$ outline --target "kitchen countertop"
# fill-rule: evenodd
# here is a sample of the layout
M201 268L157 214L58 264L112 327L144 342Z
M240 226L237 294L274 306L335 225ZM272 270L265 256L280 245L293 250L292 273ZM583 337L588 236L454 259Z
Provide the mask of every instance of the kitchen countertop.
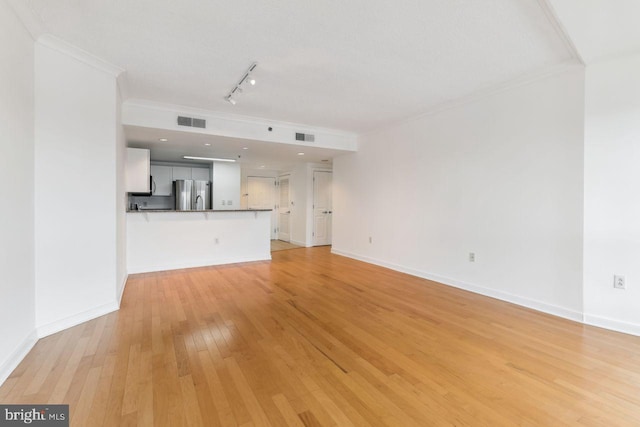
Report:
M146 213L150 212L157 213L177 213L197 213L220 212L257 212L272 211L272 209L239 209L217 210L210 209L204 210L179 210L157 209L143 209L139 210L127 210L127 213Z

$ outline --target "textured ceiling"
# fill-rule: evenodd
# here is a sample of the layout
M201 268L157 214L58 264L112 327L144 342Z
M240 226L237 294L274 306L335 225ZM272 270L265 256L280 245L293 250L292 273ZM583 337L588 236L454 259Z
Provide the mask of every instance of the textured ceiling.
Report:
M164 0L28 0L48 32L127 70L130 97L351 131L362 132L415 115L476 92L575 59L543 6L545 0L411 0L392 2L386 0L312 1L288 0L236 0L230 1ZM259 84L240 95L236 107L223 99L252 61L260 63L255 73Z

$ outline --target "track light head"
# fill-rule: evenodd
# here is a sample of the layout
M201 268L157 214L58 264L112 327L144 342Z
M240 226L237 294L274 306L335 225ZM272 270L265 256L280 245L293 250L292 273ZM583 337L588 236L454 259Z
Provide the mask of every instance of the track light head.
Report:
M251 65L243 75L242 77L232 90L229 92L225 99L234 106L237 101L232 97L243 92L244 87L243 86L246 82L253 87L256 83L256 79L251 74L255 69L257 67L257 63L253 62Z

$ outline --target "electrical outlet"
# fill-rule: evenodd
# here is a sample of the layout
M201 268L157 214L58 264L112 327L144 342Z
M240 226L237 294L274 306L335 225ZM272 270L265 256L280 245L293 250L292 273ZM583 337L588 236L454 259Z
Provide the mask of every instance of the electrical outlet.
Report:
M217 236L214 240L215 244L219 244L219 239Z
M370 245L372 242L372 238L370 235L369 240Z
M226 205L226 201L224 200L222 200L222 205L225 206Z
M475 253L471 252L469 254L469 262L475 262Z
M231 206L233 203L233 201L232 200L228 200L227 203L227 205Z
M614 288L619 289L626 289L626 283L625 278L624 276L614 275Z

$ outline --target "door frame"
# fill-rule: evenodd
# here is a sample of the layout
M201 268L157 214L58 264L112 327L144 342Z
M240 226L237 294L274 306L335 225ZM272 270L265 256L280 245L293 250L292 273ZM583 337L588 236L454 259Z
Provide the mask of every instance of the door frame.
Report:
M277 176L277 186L276 186L278 194L276 206L277 206L277 229L276 238L287 242L291 242L291 215L292 217L291 208L291 173L285 173ZM288 198L289 206L285 207L289 210L288 218L289 224L288 230L289 228L288 238L287 240L283 240L280 235L281 223L280 219L281 211L284 207L280 206L281 200L280 194L281 190L281 180L285 177L288 181L288 187L289 191Z
M332 245L332 225L333 197L333 169L312 169L312 206L310 220L311 218L311 246L323 246ZM331 176L331 189L330 212L328 219L330 224L329 229L330 230L329 241L328 243L324 243L318 244L316 240L315 205L316 207L316 173L329 173Z

